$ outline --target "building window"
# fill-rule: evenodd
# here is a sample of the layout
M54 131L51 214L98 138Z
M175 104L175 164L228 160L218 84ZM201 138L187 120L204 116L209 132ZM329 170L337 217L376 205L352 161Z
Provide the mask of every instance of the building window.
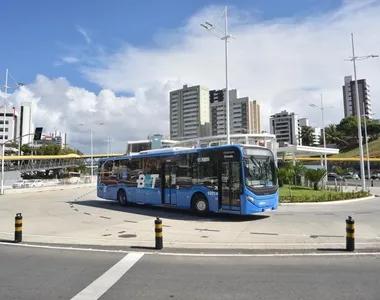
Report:
M2 120L0 120L0 124L4 124L4 121ZM7 119L5 122L6 125L10 123L9 122Z

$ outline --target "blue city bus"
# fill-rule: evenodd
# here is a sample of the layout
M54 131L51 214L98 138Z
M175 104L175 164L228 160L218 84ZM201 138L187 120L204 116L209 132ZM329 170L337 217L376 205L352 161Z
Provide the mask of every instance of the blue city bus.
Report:
M138 154L103 159L99 161L97 188L97 197L117 201L123 206L132 203L174 207L182 209L190 209L201 214L209 212L218 212L247 215L278 209L279 195L275 161L273 152L269 149L257 146L243 145L225 145L205 148L171 148L142 151Z

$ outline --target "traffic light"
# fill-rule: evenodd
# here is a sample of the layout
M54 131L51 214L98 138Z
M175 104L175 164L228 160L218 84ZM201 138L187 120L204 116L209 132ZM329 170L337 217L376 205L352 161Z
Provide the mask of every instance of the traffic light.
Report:
M34 137L34 141L41 140L42 135L43 127L36 127L35 130Z

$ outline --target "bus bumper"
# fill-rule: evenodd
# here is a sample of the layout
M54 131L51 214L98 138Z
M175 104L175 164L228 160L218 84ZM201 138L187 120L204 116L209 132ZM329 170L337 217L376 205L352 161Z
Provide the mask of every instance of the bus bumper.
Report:
M246 197L246 199L241 199L244 201L241 201L242 205L242 209L241 210L242 214L248 215L267 212L275 210L278 208L279 198L278 190L275 194L269 195L265 195L259 196L254 194L250 192L242 196L242 197Z

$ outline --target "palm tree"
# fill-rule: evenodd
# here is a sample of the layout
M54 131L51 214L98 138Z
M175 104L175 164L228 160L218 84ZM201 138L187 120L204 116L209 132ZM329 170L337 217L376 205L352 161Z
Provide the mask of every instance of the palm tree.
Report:
M314 186L314 190L318 190L318 185L321 180L325 177L327 173L325 169L310 169L306 171L305 176L309 181L313 182Z
M337 128L335 124L331 124L326 127L325 128L326 142L328 143L332 143L340 145L346 145L348 144L345 138L341 132L337 130Z
M314 130L312 127L308 126L303 126L301 130L302 145L309 146L313 145L314 135Z
M294 184L296 185L300 184L300 179L305 173L307 169L301 162L297 161L294 166L293 164L292 167L292 168L294 180Z

